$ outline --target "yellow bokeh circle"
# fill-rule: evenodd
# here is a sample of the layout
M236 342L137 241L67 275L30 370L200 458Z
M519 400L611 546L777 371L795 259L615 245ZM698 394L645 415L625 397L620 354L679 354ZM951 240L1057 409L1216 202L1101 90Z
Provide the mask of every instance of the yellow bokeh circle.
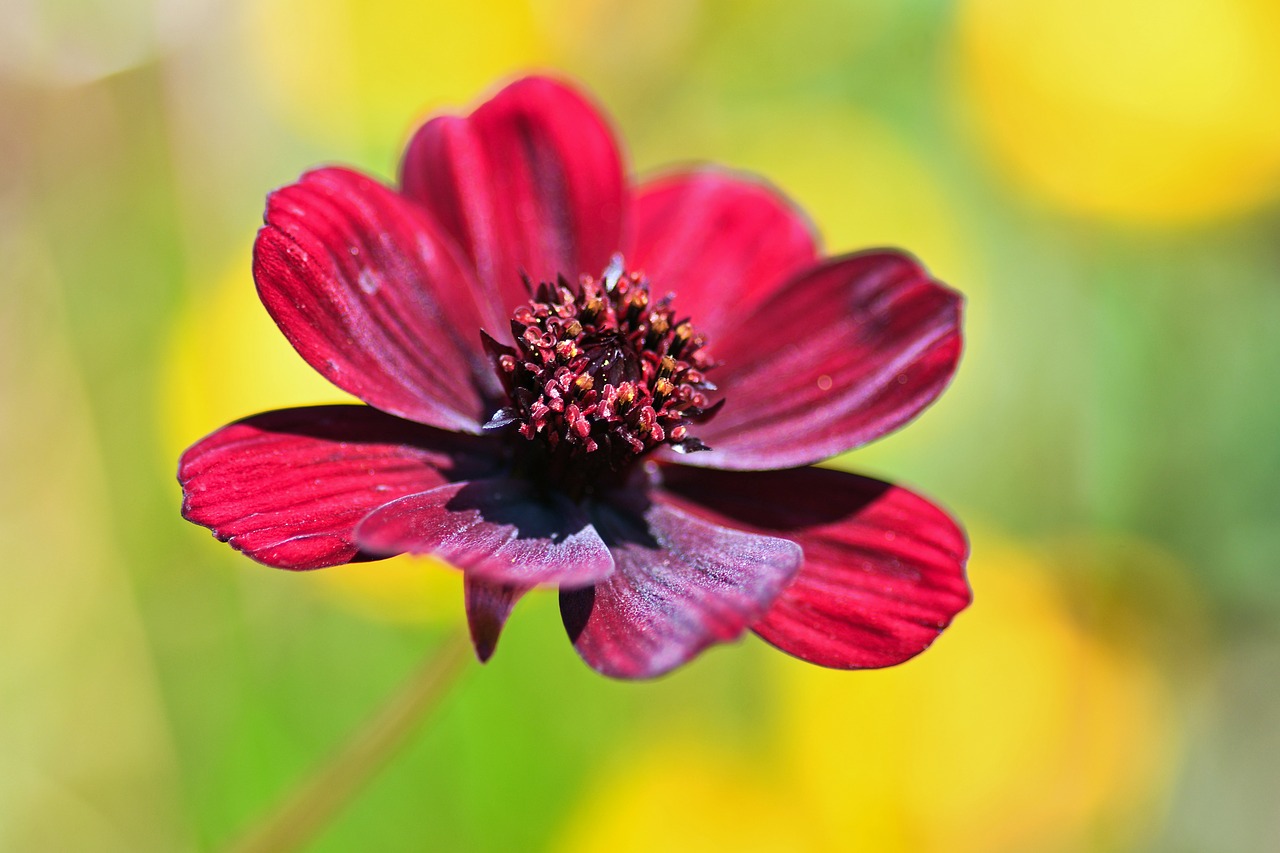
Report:
M1144 0L1046 0L1027 4L1000 0L962 0L955 17L955 54L961 99L993 161L1027 191L1057 207L1075 213L1134 224L1169 225L1199 222L1245 211L1276 197L1280 190L1280 111L1274 108L1280 80L1280 5L1270 0L1185 0L1168 4Z
M788 716L781 729L782 751L821 821L835 837L876 839L867 849L973 851L1054 849L1074 838L1081 843L1102 827L1122 837L1137 830L1166 792L1178 749L1178 727L1171 689L1155 662L1140 650L1111 640L1076 614L1065 591L1034 555L979 535L970 567L976 602L929 651L900 667L856 674L834 673L787 660L782 666Z
M339 143L355 144L403 139L415 118L443 105L466 105L503 78L548 61L529 3L524 0L495 0L481 4L440 0L393 0L365 4L355 0L261 0L248 5L243 30L253 70L277 108L294 126L318 138Z
M811 831L812 821L802 805L773 786L748 759L733 754L704 733L666 741L657 737L643 752L636 750L598 776L572 813L557 842L550 847L560 853L701 853L705 851L741 851L745 853L795 853L826 849Z

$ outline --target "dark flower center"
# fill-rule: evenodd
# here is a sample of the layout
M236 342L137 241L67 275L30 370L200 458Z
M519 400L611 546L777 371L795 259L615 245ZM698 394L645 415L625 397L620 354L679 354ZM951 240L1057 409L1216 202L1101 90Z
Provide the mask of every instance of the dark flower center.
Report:
M687 319L678 319L672 306L672 294L653 301L648 280L639 272L623 272L621 257L616 256L600 280L584 274L575 285L563 279L530 287L531 301L514 310L510 324L515 347L503 346L484 334L484 341L510 401L492 417L485 429L510 429L525 440L517 453L530 475L577 498L597 487L618 482L637 459L664 443L684 453L710 449L689 432L690 425L710 419L723 401L712 406L706 394L716 389L704 376L712 365L703 351L706 342Z

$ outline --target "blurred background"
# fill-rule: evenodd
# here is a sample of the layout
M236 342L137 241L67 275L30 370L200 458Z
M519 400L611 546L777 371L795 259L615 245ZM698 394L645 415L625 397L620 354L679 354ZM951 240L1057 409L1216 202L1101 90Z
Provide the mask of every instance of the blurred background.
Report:
M892 671L820 671L747 638L652 684L612 683L585 668L562 635L554 593L525 598L488 667L471 666L428 725L318 840L315 850L1255 851L1280 849L1280 442L1280 240L1280 7L1271 0L919 0L505 0L481 4L408 0L0 0L0 249L5 281L0 330L0 668L0 850L191 851L223 848L297 785L449 635L464 631L459 576L432 561L391 561L294 576L255 565L180 518L175 458L186 445L229 420L265 409L341 399L292 352L255 299L248 257L266 193L320 162L343 162L391 180L407 135L432 110L466 108L524 69L551 69L579 80L612 115L639 176L675 162L714 161L766 175L812 214L829 252L896 244L968 296L967 354L952 389L910 428L833 463L918 488L954 510L970 529L975 602L925 655Z

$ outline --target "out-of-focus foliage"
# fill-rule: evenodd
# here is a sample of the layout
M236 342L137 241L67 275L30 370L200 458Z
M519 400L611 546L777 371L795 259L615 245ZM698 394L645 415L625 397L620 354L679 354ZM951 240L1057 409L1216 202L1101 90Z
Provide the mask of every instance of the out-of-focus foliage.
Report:
M1264 0L1081 3L921 2L518 0L493 4L420 3L0 0L0 248L9 288L0 319L0 540L9 556L0 596L0 849L187 850L220 848L300 781L450 632L462 631L459 578L438 562L398 560L295 575L255 566L178 518L175 454L209 429L264 408L344 399L306 369L255 302L247 253L267 192L314 164L339 160L390 178L413 123L438 107L463 106L530 66L578 78L614 116L640 173L704 159L763 174L809 211L831 253L885 244L903 245L969 297L966 357L954 387L912 427L837 464L896 479L943 500L973 529L975 605L922 658L885 673L831 673L782 658L755 640L717 651L657 684L619 684L596 677L572 655L549 592L522 601L491 665L471 669L430 724L318 842L317 850L523 849L1070 850L1274 848L1280 615L1280 444L1277 247L1280 150L1278 12Z

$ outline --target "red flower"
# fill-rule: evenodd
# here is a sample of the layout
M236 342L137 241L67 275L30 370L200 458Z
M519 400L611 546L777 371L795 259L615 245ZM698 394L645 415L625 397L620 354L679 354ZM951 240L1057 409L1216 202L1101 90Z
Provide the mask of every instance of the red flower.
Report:
M804 467L884 435L916 416L948 383L960 355L960 299L901 252L875 251L822 260L804 217L770 187L715 168L681 172L631 188L608 125L578 92L545 78L512 83L467 117L436 117L418 131L405 154L399 192L345 168L323 168L270 195L253 257L260 298L290 342L317 371L368 404L270 411L229 425L190 447L180 462L184 516L263 564L300 571L403 553L438 553L465 572L466 608L478 656L487 660L513 604L534 585L558 584L564 622L579 654L597 671L623 679L657 676L749 628L782 650L826 667L859 668L893 665L922 651L968 602L965 535L947 514L905 489L850 474Z

